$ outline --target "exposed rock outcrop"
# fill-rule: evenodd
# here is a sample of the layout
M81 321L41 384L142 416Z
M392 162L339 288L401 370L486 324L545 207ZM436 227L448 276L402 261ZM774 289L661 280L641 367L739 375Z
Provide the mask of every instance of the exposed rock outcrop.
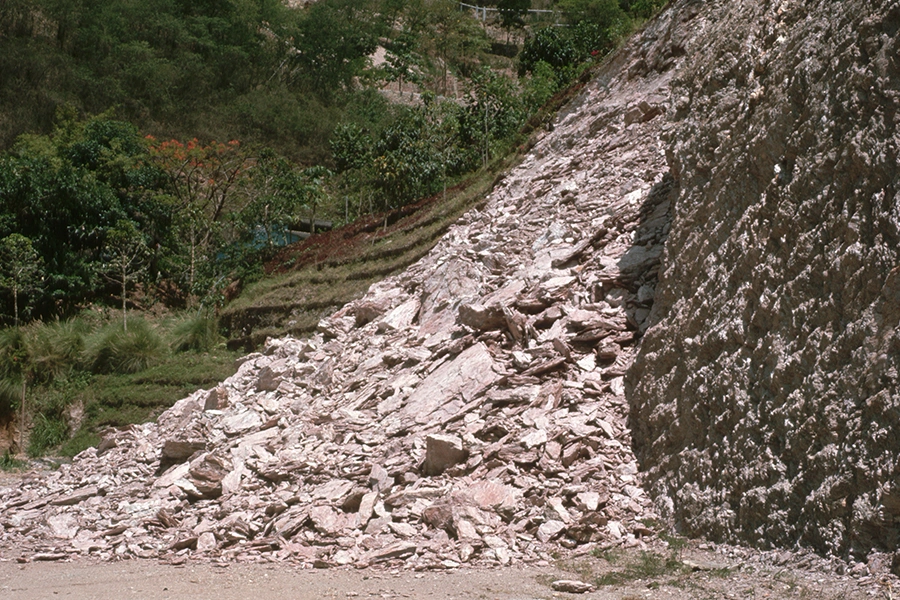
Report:
M865 556L871 549L894 551L900 542L900 437L896 434L900 415L900 209L898 163L900 104L900 6L893 0L752 1L707 3L714 9L705 22L708 50L692 57L675 79L666 136L668 157L679 191L648 330L627 380L633 413L631 423L640 460L661 509L689 534L775 546L808 545L828 554Z

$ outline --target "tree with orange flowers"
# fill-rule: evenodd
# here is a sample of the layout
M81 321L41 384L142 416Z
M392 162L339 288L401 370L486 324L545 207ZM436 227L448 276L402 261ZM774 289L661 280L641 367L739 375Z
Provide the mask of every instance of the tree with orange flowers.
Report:
M198 261L208 255L228 213L235 210L240 184L252 163L246 153L242 151L239 142L234 140L227 143L211 142L205 145L200 143L196 138L186 143L175 140L158 142L150 137L150 157L168 177L169 190L175 199L182 238L188 249L188 270L187 277L188 289L193 292L196 281Z

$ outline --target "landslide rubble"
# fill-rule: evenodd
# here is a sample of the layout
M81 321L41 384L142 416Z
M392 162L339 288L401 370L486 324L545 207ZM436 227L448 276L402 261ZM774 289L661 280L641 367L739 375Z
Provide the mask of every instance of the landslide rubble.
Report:
M109 431L100 444L48 476L34 476L0 492L0 546L3 556L34 561L88 555L106 559L155 557L176 562L190 558L293 561L308 566L369 565L396 560L414 569L549 560L551 552L642 545L651 532L645 522L654 516L632 453L623 380L653 302L659 258L668 229L672 188L660 138L671 74L693 40L682 35L681 19L696 18L695 10L666 12L612 60L520 164L497 185L483 208L466 214L427 256L403 273L373 286L366 296L322 321L309 339L277 339L242 360L237 373L214 389L198 391L161 415L157 422Z

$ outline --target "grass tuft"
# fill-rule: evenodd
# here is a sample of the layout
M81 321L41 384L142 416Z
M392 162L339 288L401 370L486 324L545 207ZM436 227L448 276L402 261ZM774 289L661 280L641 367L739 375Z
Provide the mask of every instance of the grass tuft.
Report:
M35 418L29 437L28 455L32 457L38 457L44 454L46 451L59 445L66 441L68 437L68 427L64 419L59 414L54 414L38 413Z
M84 350L84 339L89 330L85 323L75 320L61 322L57 322L45 324L37 323L29 327L28 332L31 365L37 381L46 382L66 376L77 363Z
M600 586L620 585L627 582L637 580L655 579L664 576L683 572L687 570L686 566L673 555L667 557L651 552L644 551L639 553L636 557L625 562L622 569L601 575L595 579L595 585ZM617 555L610 561L612 565L620 562L622 556Z
M20 471L27 468L27 461L14 458L8 451L0 457L0 470L9 472L10 471Z
M106 325L88 338L85 351L85 362L93 373L136 373L148 368L159 361L165 355L165 346L159 334L143 319L132 319L127 332L119 323Z
M180 352L192 351L201 352L207 352L213 349L222 339L218 327L218 320L214 317L206 315L199 315L191 317L187 317L176 324L172 331L172 346L175 351Z

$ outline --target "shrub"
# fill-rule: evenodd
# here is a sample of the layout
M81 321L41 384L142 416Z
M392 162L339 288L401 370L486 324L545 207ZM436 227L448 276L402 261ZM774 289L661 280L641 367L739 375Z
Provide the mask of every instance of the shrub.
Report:
M154 329L142 319L133 319L127 331L118 323L105 326L87 340L85 354L85 361L89 369L96 373L135 373L145 369L155 363L164 354L165 348L163 341Z
M216 318L208 315L197 315L197 316L185 318L174 327L172 333L173 338L172 348L178 352L191 351L205 352L211 350L222 340L219 333L218 322Z
M570 35L553 27L547 27L537 31L534 35L527 39L519 58L519 70L520 76L533 71L536 65L541 62L546 63L558 72L566 71L575 65L583 59L576 48ZM559 80L563 81L565 77L561 75Z
M18 406L21 399L21 384L14 382L4 378L0 378L0 415L6 415L12 413Z

